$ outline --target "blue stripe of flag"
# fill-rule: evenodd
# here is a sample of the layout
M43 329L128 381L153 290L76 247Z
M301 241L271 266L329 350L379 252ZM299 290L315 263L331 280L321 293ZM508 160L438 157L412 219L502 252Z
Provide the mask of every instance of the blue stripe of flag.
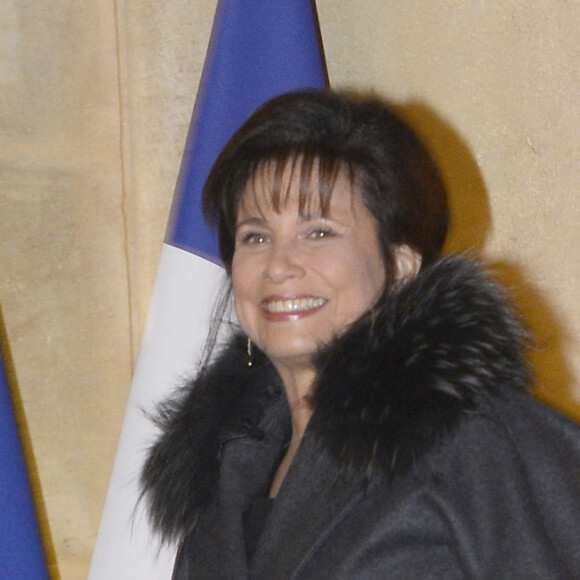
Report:
M4 365L0 354L0 578L8 580L48 580L48 575L24 458L10 396Z
M200 211L200 195L211 166L222 148L241 123L261 104L272 97L291 90L310 87L321 88L327 85L327 81L314 4L309 0L220 0L216 12L213 28L184 153L165 242L218 262L217 241L206 225Z

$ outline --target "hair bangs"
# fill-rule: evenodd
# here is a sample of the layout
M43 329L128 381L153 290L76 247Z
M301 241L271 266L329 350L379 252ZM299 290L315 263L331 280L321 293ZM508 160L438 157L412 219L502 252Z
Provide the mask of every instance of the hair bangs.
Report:
M264 203L275 211L280 213L286 205L290 196L296 193L294 188L298 185L298 211L300 215L307 216L316 213L324 216L328 215L332 195L338 176L344 174L352 187L355 180L355 170L351 165L335 154L324 154L319 151L309 150L301 150L290 153L282 152L259 159L249 173L241 203L247 194L253 195L253 201L259 209Z

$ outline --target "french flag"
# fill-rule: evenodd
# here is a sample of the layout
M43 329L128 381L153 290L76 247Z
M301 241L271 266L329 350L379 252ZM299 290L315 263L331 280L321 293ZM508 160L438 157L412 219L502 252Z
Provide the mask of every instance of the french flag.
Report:
M8 580L48 580L48 573L23 453L12 405L4 363L0 351L0 578Z
M163 247L147 324L136 367L121 435L89 574L89 580L142 580L171 578L175 547L159 547L149 531L143 507L137 502L139 495L139 474L148 448L157 434L146 412L153 412L157 403L195 372L208 332L212 309L223 278L223 271L219 263L216 238L208 229L201 215L200 195L211 166L220 151L233 133L259 105L278 94L301 88L326 86L327 80L314 3L310 0L219 0L180 171L165 242Z

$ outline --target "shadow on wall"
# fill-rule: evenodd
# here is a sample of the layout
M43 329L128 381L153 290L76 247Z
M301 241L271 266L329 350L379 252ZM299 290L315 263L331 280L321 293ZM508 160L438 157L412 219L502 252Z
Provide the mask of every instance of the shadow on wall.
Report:
M580 421L580 402L575 399L571 387L574 380L574 375L567 360L566 352L573 338L566 335L564 323L560 320L548 301L528 279L523 269L516 264L503 261L492 262L492 268L496 278L504 285L532 334L532 340L529 351L529 358L535 374L534 394L538 398L579 421Z
M474 255L481 255L491 228L492 219L489 198L480 171L470 150L453 128L426 106L418 103L411 103L400 109L403 115L422 137L427 144L443 176L448 192L448 200L450 212L450 227L445 249L447 253L467 252Z
M474 157L459 135L431 109L421 103L411 102L400 108L401 113L423 138L429 147L441 171L447 187L451 221L448 239L445 246L445 252L450 253L464 252L476 256L482 255L492 224L491 206L484 182ZM504 261L490 263L490 268L494 277L503 284L534 338L529 353L529 358L535 374L534 392L535 396L566 414L580 421L580 402L575 399L571 386L575 377L565 354L572 338L565 334L564 327L548 301L528 279L520 266Z

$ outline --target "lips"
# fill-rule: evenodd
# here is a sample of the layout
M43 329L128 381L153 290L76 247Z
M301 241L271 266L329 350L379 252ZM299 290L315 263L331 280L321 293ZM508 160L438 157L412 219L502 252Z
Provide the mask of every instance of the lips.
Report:
M310 314L321 308L328 301L324 298L318 297L298 297L286 298L270 297L262 301L261 308L269 318L282 319L292 318Z

